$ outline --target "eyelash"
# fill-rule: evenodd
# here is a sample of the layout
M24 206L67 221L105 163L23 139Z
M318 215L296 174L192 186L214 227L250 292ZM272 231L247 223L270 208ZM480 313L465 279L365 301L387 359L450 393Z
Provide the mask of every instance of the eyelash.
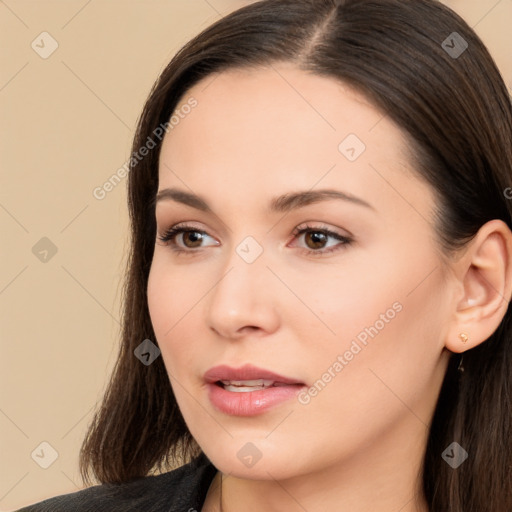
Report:
M303 228L295 228L292 234L295 238L305 233L311 232L320 233L338 240L342 243L326 249L314 250L301 248L301 250L306 252L308 255L319 256L334 252L334 251L341 250L352 243L353 239L339 234L325 227L312 227L308 225ZM176 244L175 239L179 234L187 232L196 232L205 235L209 234L190 225L182 224L171 227L164 234L157 237L166 244L170 242L171 249L178 254L188 253L189 254L197 252L197 249L180 249Z

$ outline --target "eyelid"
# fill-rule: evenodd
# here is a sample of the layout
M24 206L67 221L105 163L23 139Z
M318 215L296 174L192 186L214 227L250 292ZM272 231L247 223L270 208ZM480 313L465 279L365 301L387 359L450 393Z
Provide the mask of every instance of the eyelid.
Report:
M317 231L326 232L332 235L332 236L347 239L352 239L353 235L349 232L347 230L343 230L346 234L344 234L336 230L341 230L340 228L334 228L324 223L319 222L319 224L320 225L311 225L317 223L319 221L307 221L294 228L292 234L296 235L300 233L306 231Z
M176 248L177 245L175 241L176 237L185 232L196 232L214 239L217 242L204 247L217 246L221 243L206 231L186 222L180 222L166 229L156 237L166 245L171 245L173 250L177 252L186 252L191 253L196 252L202 247L196 248L188 248L184 249L180 248Z
M320 257L341 250L355 241L352 235L344 235L336 231L324 224L320 226L313 226L309 223L306 223L298 226L292 232L293 237L292 241L295 240L303 234L310 232L320 232L325 234L329 237L338 240L339 243L329 247L317 250L309 249L306 247L299 247L300 249L313 256Z

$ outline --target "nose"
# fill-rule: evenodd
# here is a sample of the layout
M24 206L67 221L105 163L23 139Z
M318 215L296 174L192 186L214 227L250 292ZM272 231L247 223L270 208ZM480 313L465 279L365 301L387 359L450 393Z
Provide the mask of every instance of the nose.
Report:
M265 264L265 259L262 254L256 261L249 263L245 262L234 250L232 256L224 267L217 283L209 295L209 303L207 309L207 320L209 327L219 335L225 338L236 339L249 335L261 336L272 333L278 329L280 320L278 315L277 300L276 280Z

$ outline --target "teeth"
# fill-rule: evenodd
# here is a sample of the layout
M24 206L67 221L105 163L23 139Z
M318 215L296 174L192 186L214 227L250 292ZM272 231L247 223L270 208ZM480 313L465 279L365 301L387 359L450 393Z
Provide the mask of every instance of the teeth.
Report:
M249 392L259 390L266 389L270 387L287 386L288 384L277 382L271 380L261 379L257 379L255 380L246 380L242 381L228 380L221 380L222 385L225 390L235 392Z
M261 386L251 386L247 387L239 386L228 385L224 385L224 389L228 391L235 392L251 392L259 390L267 389L269 387Z
M271 380L260 379L256 379L258 380L246 380L242 381L228 380L221 380L222 384L226 385L245 386L270 386L275 382Z
M232 381L224 380L220 382L223 384L225 390L235 392L248 392L265 389L272 386L275 382L271 380L259 379L256 380L236 381Z

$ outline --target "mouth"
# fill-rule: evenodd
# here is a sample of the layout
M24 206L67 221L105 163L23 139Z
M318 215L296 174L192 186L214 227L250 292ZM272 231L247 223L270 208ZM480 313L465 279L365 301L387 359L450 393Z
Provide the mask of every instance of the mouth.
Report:
M282 382L276 382L272 380L260 379L254 380L248 380L242 381L228 380L216 381L215 384L221 387L227 391L236 392L251 392L266 389L272 387L288 386L293 385L298 385L302 386L302 384L289 384Z
M246 365L240 368L234 368L224 365L211 368L205 373L204 378L207 385L209 398L214 407L221 412L234 416L253 416L264 412L295 397L305 387L305 383L297 379L280 375L270 371L250 365Z
M300 380L278 374L266 369L257 367L249 364L247 364L239 368L235 368L225 365L221 365L210 368L204 375L204 380L209 384L219 384L217 385L232 387L235 392L249 388L249 390L259 389L263 389L274 386L293 385L305 385Z

